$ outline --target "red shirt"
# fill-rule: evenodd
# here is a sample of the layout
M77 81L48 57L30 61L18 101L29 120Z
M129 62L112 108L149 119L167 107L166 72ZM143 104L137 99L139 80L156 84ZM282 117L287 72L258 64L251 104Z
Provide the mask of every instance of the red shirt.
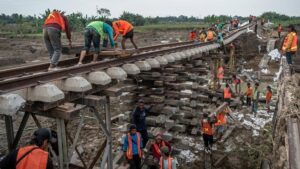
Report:
M167 146L169 148L169 152L171 151L171 147L170 143L166 141L162 141L160 144L156 142L153 144L151 148L152 148L152 150L153 156L157 158L158 159L160 159L161 155L160 149L164 146Z

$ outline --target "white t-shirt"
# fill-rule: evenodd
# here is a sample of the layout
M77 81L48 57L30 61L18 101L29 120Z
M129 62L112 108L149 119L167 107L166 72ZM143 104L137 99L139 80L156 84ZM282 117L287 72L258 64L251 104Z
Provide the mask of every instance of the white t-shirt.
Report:
M164 159L163 162L163 169L168 169L168 159ZM172 169L176 169L177 161L178 160L172 159Z

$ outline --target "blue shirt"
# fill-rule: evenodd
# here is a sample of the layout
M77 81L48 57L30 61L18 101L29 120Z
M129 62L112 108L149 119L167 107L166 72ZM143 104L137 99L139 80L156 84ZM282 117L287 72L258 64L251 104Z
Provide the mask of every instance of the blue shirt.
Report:
M115 43L113 37L113 29L109 24L105 23L103 25L103 30L108 36L110 43L112 47L115 47Z
M133 134L133 136L131 133L132 145L132 151L133 155L138 155L138 151L137 140L137 134ZM128 136L126 136L125 141L123 145L123 152L126 152L128 147ZM142 149L143 146L141 134L140 136L140 148Z

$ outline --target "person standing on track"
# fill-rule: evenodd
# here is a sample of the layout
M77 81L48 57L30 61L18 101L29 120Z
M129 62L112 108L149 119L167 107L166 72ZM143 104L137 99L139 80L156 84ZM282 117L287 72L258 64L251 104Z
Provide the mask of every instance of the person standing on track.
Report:
M47 151L49 143L56 141L51 137L51 133L48 129L44 128L40 128L34 132L32 139L30 142L31 145L20 148L14 150L9 154L1 161L0 162L0 168L3 169L52 169L54 168L48 152Z
M281 53L286 55L287 62L290 66L292 63L292 58L296 53L297 52L298 38L297 32L294 26L295 25L289 25L288 28L288 35L285 37L283 45L281 51Z
M124 20L118 20L111 23L114 30L115 35L114 38L115 42L120 34L123 35L122 42L121 40L122 49L126 49L125 43L127 38L129 38L135 49L139 49L138 48L133 39L134 35L134 29L133 25L128 22Z
M207 41L213 41L215 38L216 37L216 33L214 32L213 28L210 28L207 32L206 42Z
M189 34L188 40L191 41L195 41L197 38L196 29L193 29Z
M67 37L69 41L69 44L70 48L72 47L71 34L69 23L63 12L57 10L53 10L48 16L45 21L43 27L43 36L46 47L50 56L50 65L48 69L49 71L56 70L57 70L57 65L58 65L61 53L61 33L62 31L66 32Z
M213 133L214 135L213 127L213 123L212 123L210 118L209 118L207 113L204 113L203 115L203 119L201 121L201 125L200 123L201 129L201 133L203 137L205 148L205 152L207 153L211 153L211 149L213 144Z
M93 21L86 26L84 34L85 41L85 45L83 50L81 51L80 58L78 64L79 65L81 65L83 60L88 52L91 46L91 44L92 42L95 50L95 52L93 56L93 62L96 62L99 55L100 49L100 45L101 39L104 39L106 35L108 36L112 48L115 48L115 43L113 39L113 31L112 27L108 24L101 21Z

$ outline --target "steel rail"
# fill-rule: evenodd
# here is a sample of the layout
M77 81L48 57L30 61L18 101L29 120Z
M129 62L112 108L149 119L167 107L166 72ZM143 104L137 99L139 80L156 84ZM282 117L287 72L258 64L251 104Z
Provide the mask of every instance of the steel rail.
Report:
M133 62L147 58L153 57L155 55L159 55L180 50L204 46L216 43L214 42L207 42L205 43L197 43L164 49L157 51L153 51L146 53L144 53L125 58L121 58L109 61L84 64L79 66L74 66L59 70L50 72L44 72L31 75L14 78L9 79L0 81L0 89L1 93L6 93L17 90L38 85L56 80L62 79L73 76L76 74L85 73L91 72L100 69L105 69L114 66L118 66L127 63ZM223 39L227 39L234 35L234 34L246 29L252 25L246 25L231 33Z
M28 66L28 65L23 66L9 69L1 70L0 71L0 80L4 80L7 78L17 76L15 77L20 77L26 75L32 74L35 72L46 72L49 66L49 63L43 63L39 64L33 65ZM184 42L178 42L165 44L159 45L150 46L142 47L138 50L141 52L145 52L151 50L155 50L166 47L171 47L190 44L194 43L191 41L186 41ZM73 57L75 58L65 59L60 61L58 65L60 67L64 67L76 64L78 63L78 57ZM92 55L85 56L84 63L91 62L92 60ZM98 58L101 58L101 54L100 52L100 57Z

